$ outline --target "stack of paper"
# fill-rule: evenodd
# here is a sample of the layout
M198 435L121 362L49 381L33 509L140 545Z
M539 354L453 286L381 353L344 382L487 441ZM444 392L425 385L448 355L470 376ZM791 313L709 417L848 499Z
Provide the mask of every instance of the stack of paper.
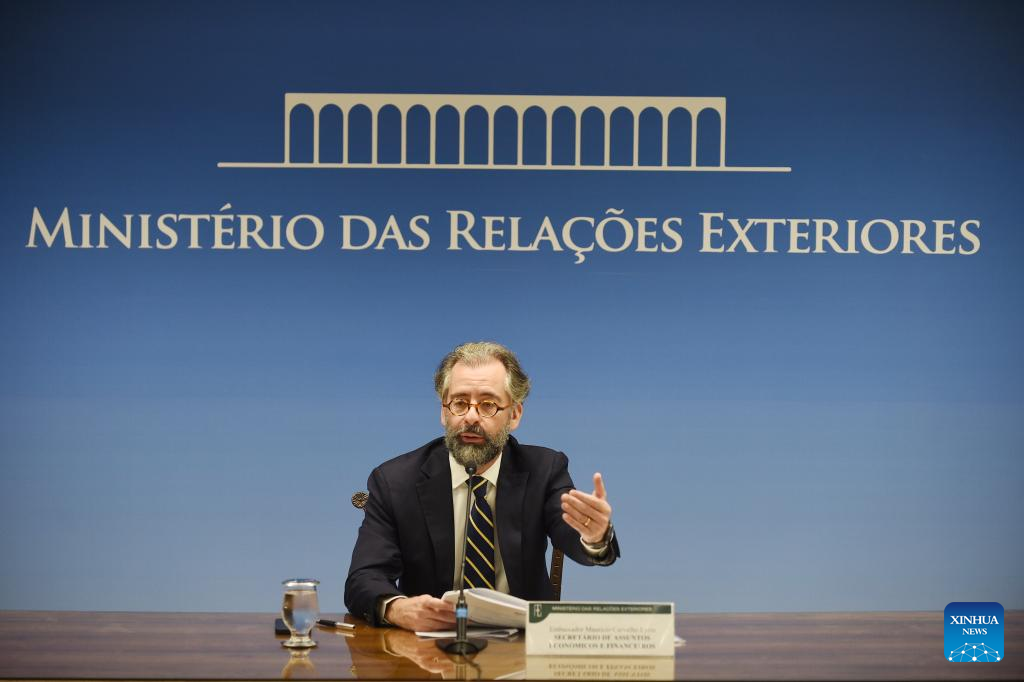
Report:
M473 588L464 590L469 614L469 620L470 624L496 626L507 628L525 628L526 624L528 602L520 598L493 590L484 588ZM459 591L450 591L441 596L443 600L455 604L458 600Z

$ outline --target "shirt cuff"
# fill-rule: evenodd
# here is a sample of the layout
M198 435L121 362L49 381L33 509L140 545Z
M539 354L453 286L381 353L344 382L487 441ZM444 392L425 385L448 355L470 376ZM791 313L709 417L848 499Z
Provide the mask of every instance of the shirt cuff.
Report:
M378 614L379 622L386 625L394 625L388 621L385 616L388 605L395 600L406 598L406 595L391 595L389 596L381 597L378 602Z

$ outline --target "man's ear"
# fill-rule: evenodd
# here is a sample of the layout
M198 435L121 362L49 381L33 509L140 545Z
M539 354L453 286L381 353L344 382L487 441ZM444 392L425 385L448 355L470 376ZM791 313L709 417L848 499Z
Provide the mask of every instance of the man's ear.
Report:
M510 408L511 412L511 416L509 426L509 431L514 431L518 426L521 420L523 413L523 403L518 403Z

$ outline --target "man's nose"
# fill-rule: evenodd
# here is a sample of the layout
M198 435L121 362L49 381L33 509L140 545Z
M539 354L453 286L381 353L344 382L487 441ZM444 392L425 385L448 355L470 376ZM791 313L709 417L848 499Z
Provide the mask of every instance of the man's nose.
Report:
M478 407L476 404L470 404L469 408L463 417L464 420L471 423L479 423L481 419Z

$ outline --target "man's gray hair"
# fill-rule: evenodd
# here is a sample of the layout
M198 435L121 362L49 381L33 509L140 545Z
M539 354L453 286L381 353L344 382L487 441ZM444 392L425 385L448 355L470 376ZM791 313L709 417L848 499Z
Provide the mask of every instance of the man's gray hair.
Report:
M506 369L505 387L514 405L524 403L530 389L530 381L513 352L506 347L496 342L482 341L460 344L443 358L434 376L435 390L442 401L446 398L452 369L456 363L461 362L471 366L479 366L493 359L500 361Z

